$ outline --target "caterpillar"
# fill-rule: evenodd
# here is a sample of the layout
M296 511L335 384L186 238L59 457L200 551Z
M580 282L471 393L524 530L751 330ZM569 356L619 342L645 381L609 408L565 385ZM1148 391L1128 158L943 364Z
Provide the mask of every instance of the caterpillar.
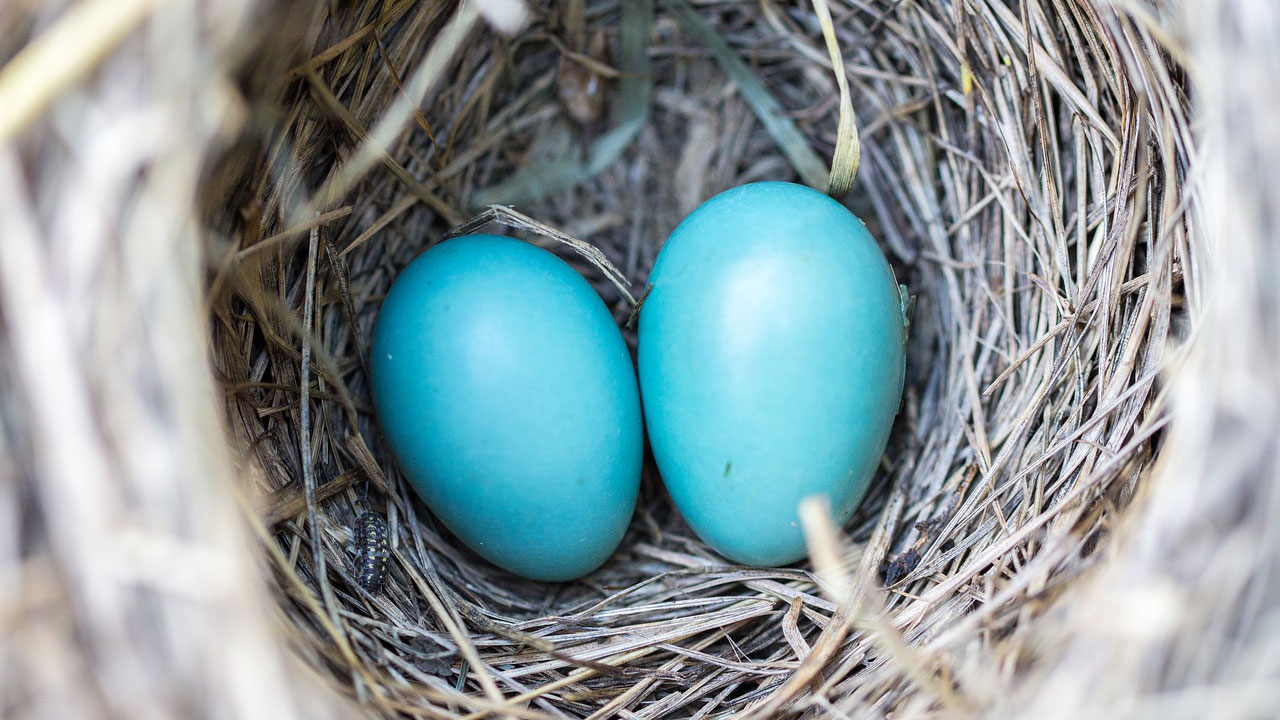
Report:
M357 556L356 561L356 578L359 585L367 591L376 592L381 588L387 576L389 555L387 522L381 516L373 512L365 512L356 520L354 531Z

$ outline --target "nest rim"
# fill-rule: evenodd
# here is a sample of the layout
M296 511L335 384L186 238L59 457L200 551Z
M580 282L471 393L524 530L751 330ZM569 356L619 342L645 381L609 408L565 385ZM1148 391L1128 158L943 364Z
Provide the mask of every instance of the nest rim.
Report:
M720 563L678 519L648 457L638 511L618 553L585 580L552 586L519 580L481 561L424 513L372 426L361 375L374 308L395 270L452 227L474 192L566 136L552 121L559 52L574 22L541 7L524 40L507 41L471 28L466 37L485 37L449 61L459 81L435 91L443 106L463 115L441 123L424 113L415 141L401 142L393 154L410 175L446 172L454 161L434 155L438 130L487 150L434 188L411 183L394 166L378 168L306 226L289 223L298 192L327 186L323 160L357 157L350 126L373 127L378 106L404 89L393 57L427 58L463 12L443 2L397 17L377 43L358 43L309 70L284 97L293 147L269 145L299 168L280 175L253 161L258 217L238 224L237 262L215 276L215 367L227 393L233 452L242 455L260 491L261 540L278 548L271 567L281 588L307 588L313 601L283 591L277 599L298 644L311 648L345 644L344 653L304 652L369 708L393 715L387 700L492 713L499 698L529 700L532 714L584 716L638 707L665 717L701 704L707 715L773 712L807 694L819 668L829 673L821 688L841 707L855 707L875 686L881 708L919 691L946 707L974 678L941 688L881 659L942 632L972 624L976 611L956 612L974 567L1003 567L1022 545L1009 540L1061 522L1084 533L1021 561L1038 570L1051 558L1055 587L1086 573L1112 515L1086 512L1085 496L1124 506L1156 456L1160 435L1138 425L1160 415L1155 376L1177 294L1191 265L1171 238L1163 244L1138 231L1164 217L1152 198L1181 192L1156 178L1108 206L1105 190L1143 165L1185 172L1185 155L1153 138L1163 118L1152 112L1141 129L1108 125L1125 111L1122 89L1136 82L1119 58L1127 15L1053 17L1078 45L1106 47L1112 76L1086 74L1046 47L1005 66L1020 19L989 6L965 20L963 34L982 38L960 68L942 62L944 12L926 2L894 14L846 13L844 33L882 31L881 43L848 44L866 154L861 184L883 184L883 190L857 192L850 203L884 244L894 269L920 297L909 358L906 398L891 440L889 466L875 478L854 520L827 548L835 562L776 569L743 568ZM655 114L614 168L521 210L568 235L607 236L598 246L640 288L656 253L653 228L678 218L690 199L653 189L657 177L701 162L702 188L749 181L763 172L796 177L771 138L715 82L717 68L671 17L660 15L655 31L673 50L654 53ZM711 10L742 52L767 65L767 86L792 105L788 82L815 93L823 67L802 6L775 17L730 5ZM385 590L372 595L359 586L345 538L362 509L380 508L390 522L392 567ZM469 117L489 83L539 123L511 129ZM853 627L853 616L872 601L898 621L914 617L891 650ZM371 22L358 14L329 18L315 32L317 48L336 47ZM595 284L621 324L632 309L603 273L565 254ZM830 107L807 127L814 145L834 150L837 119ZM615 33L617 8L607 1L587 9L585 30ZM627 208L657 198L647 234L627 219ZM1121 454L1074 461L1084 440L1109 448L1119 434ZM1121 381L1090 375L1088 358L1129 370ZM622 201L630 169L646 163L635 202ZM688 139L708 124L725 131L709 150ZM536 59L492 70L521 41ZM684 122L685 142L675 150L659 136ZM946 418L955 401L971 403L972 422ZM563 122L571 144L600 132ZM682 106L700 82L710 109ZM1003 264L1030 266L1016 290ZM311 473L316 497L308 503L296 480ZM1123 279L1098 292L1108 261ZM1005 130L1022 130L1020 166ZM1059 477L1027 467L1078 466ZM1035 101L1024 106L1019 90L1035 82ZM1176 94L1151 103L1186 110ZM407 35L430 27L437 45ZM664 683L700 688L660 695ZM1038 145L1036 135L1053 134L1062 146ZM1065 217L1068 196L1080 204L1076 217ZM1123 48L1159 56L1158 45ZM344 118L330 99L353 105ZM572 224L583 206L592 222ZM999 228L1001 243L978 237ZM919 90L924 77L943 89ZM375 54L389 58L379 77ZM790 713L817 709L799 701Z

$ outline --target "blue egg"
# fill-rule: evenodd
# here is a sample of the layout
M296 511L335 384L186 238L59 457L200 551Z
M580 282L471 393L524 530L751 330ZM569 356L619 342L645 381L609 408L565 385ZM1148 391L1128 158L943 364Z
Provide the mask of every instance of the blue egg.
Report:
M640 312L638 361L640 383L651 447L664 483L685 520L708 545L735 562L758 566L786 565L807 554L796 506L808 495L826 495L840 523L847 521L862 498L884 450L900 402L905 370L905 328L899 289L887 261L862 222L839 203L812 189L790 183L763 182L736 187L705 202L675 229L661 251L650 276L652 288Z
M486 234L449 239L420 255L397 278L382 305L372 338L371 367L374 404L384 434L410 484L431 510L465 545L500 567L536 580L559 581L580 577L602 564L619 544L632 515L638 491L643 449L643 430L637 382L630 355L613 317L591 286L566 263L550 252L515 239Z

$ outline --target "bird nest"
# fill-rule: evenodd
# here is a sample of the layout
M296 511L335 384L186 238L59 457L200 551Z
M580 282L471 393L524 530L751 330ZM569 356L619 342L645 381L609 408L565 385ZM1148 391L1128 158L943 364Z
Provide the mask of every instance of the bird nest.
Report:
M282 7L271 3L213 3L224 19L164 8L90 79L88 105L63 109L7 163L36 167L116 128L142 151L102 140L78 156L144 175L69 169L105 186L129 181L119 233L170 234L119 253L121 301L92 315L113 328L90 358L125 352L127 368L84 408L84 418L112 417L100 460L139 498L160 499L138 516L229 553L190 566L187 546L135 537L128 546L177 589L206 599L218 611L168 610L150 631L132 591L103 625L131 629L113 643L132 658L181 657L141 687L204 687L205 708L276 707L318 717L359 709L368 716L566 718L957 714L1002 708L1057 644L1072 594L1109 556L1114 532L1161 457L1170 410L1162 379L1197 316L1200 230L1186 189L1192 151L1186 77L1159 13L1140 3L905 0L837 3L568 0L561 2L389 0ZM370 407L367 346L380 301L401 268L460 225L493 227L557 251L589 278L624 327L663 241L683 216L717 191L761 179L823 184L829 158L849 153L840 119L856 120L861 162L846 204L865 221L914 299L903 406L869 493L847 527L808 526L811 559L783 569L737 567L710 551L680 518L647 459L636 514L618 551L599 571L558 585L521 580L488 564L452 538L412 493L381 437ZM355 528L367 511L387 519L390 556L384 584L364 587ZM110 95L113 86L190 101L155 126L187 118L182 130L144 142L148 106ZM107 520L74 527L39 526L55 558ZM194 196L194 217L147 204L146 188ZM19 434L8 440L39 474L58 464ZM40 362L9 362L4 386L17 387ZM213 408L201 353L208 350L221 405ZM22 322L9 317L7 346L23 347ZM154 263L175 288L138 281ZM94 676L109 664L91 653L82 670ZM130 700L106 689L101 702L128 709ZM176 466L187 480L166 487L164 469ZM138 678L143 660L112 671ZM79 579L110 584L87 565ZM36 15L20 33L56 20ZM144 114L111 120L117 106ZM66 643L94 647L95 632ZM64 432L100 433L74 422Z

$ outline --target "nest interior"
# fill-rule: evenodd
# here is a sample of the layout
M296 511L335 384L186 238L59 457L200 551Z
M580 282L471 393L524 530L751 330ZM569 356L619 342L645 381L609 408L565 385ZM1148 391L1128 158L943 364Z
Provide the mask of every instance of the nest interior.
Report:
M489 566L453 540L412 495L381 440L369 407L366 351L379 301L401 267L487 204L510 205L526 217L503 230L555 249L590 278L622 324L632 306L599 270L545 237L551 228L595 245L639 289L666 235L690 209L720 190L759 179L808 181L805 152L829 159L836 146L840 96L814 8L805 3L590 0L532 4L525 24L504 35L515 4L388 1L322 5L309 17L266 15L271 35L240 64L247 129L203 180L204 213L216 236L207 253L215 378L223 385L234 453L257 498L252 516L292 648L335 690L387 716L711 717L734 713L848 714L988 707L1038 652L1031 624L1103 554L1097 551L1158 455L1166 416L1159 376L1197 298L1183 186L1189 148L1184 78L1141 14L1087 1L841 2L831 8L862 140L861 170L847 204L866 222L915 296L904 403L880 472L854 521L833 538L838 562L773 569L736 568L711 553L683 524L649 461L635 519L618 552L603 568L581 581L557 585L526 582ZM388 517L393 548L388 581L372 595L356 584L351 528L366 509Z

